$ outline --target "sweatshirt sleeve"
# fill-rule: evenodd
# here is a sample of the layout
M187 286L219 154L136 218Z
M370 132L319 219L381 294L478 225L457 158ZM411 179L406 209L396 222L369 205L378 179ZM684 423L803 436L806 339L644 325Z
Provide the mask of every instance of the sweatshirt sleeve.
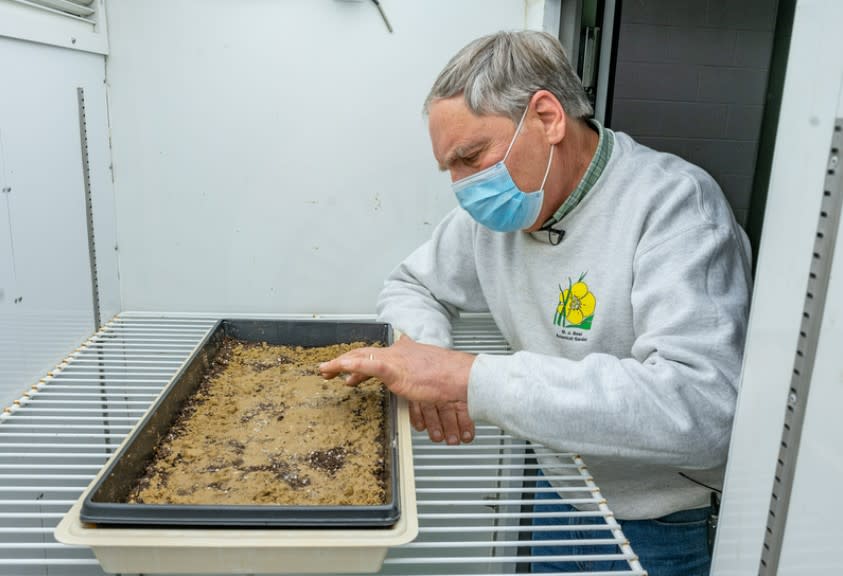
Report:
M390 323L416 341L446 347L452 347L451 324L461 311L474 312L488 311L477 276L473 248L474 244L473 223L465 212L457 207L446 216L433 232L431 239L417 249L394 270L388 276L377 302L378 320Z
M744 235L733 227L699 224L637 254L633 266L634 278L631 296L635 339L628 359L594 352L578 361L521 351L510 356L479 355L473 366L469 379L468 406L472 418L491 422L517 435L532 439L556 450L690 468L711 468L725 463L734 412L748 312L750 275Z

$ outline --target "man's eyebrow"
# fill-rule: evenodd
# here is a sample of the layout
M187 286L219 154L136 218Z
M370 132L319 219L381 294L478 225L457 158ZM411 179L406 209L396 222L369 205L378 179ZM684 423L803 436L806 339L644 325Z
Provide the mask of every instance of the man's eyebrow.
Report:
M447 171L453 163L460 159L468 157L486 147L488 143L488 139L479 140L470 142L456 146L446 157L443 163L439 163L439 171Z

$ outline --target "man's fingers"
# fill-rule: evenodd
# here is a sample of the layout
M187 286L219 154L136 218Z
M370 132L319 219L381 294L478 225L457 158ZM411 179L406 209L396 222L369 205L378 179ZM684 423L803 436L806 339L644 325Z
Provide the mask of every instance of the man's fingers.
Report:
M428 432L429 438L434 442L441 442L444 438L442 425L437 408L431 404L422 404L421 409Z
M409 412L411 424L415 430L420 432L426 429L424 417L422 413L421 408L419 404L415 402L409 402Z
M321 363L318 367L321 376L326 379L332 379L343 374L346 385L358 385L371 377L377 375L378 370L383 367L382 363L375 358L373 349L366 348L350 352L332 360Z
M326 379L330 379L334 378L343 372L341 365L341 357L325 362L321 363L318 367L321 376Z
M352 373L347 375L344 380L346 385L351 386L355 386L371 378L371 377L365 374L357 373Z
M461 441L467 443L472 442L475 436L475 425L472 419L469 417L466 404L461 403L456 411L456 413Z
M460 443L460 431L458 421L457 412L453 404L449 404L438 406L438 411L444 432L444 437L448 445L456 445Z

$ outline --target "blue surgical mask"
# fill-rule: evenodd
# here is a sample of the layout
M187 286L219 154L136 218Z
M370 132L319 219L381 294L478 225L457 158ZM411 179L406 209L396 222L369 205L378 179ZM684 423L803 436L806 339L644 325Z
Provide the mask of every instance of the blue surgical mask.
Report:
M531 227L537 221L542 205L544 193L543 189L548 176L552 160L553 145L552 145L544 178L539 190L532 192L522 192L513 180L505 164L506 160L521 129L530 105L524 112L511 142L503 159L494 165L465 178L453 182L452 187L460 205L479 223L493 230L503 232L511 232Z

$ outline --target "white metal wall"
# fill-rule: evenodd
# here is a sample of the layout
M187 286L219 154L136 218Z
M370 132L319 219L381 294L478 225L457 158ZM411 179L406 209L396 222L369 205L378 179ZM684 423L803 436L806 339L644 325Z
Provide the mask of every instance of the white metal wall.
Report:
M843 342L843 233L838 229L829 278L818 346L813 367L812 383L805 407L805 422L802 430L797 465L785 528L778 572L779 576L820 576L843 573L843 563L839 551L840 543L843 539L843 525L838 521L843 515L843 500L840 496L840 487L843 483L843 461L841 457L840 440L843 430L840 418L840 409L843 404L843 363L840 353ZM840 83L841 93L837 116L843 119L843 82ZM835 170L838 174L843 170L838 159ZM843 141L843 137L838 136L838 142ZM839 146L836 157L840 158Z
M843 36L839 33L843 17L843 4L835 0L801 0L797 2L759 257L740 392L727 469L722 513L711 573L726 576L758 573L776 468L814 246L835 116L841 113L840 99L843 86L843 61L835 55L843 54ZM832 277L812 383L818 381L824 408L809 406L780 563L781 574L839 574L841 566L838 554L820 555L839 545L841 530L836 523L841 507L839 488L843 482L839 445L840 353L839 312L829 313L841 301L831 293L840 283ZM841 254L837 253L834 272L839 276ZM799 554L799 544L813 542ZM827 515L810 514L822 507Z
M540 19L544 4L522 0L381 0L395 33L389 34L373 3L326 0L248 1L108 2L110 44L109 79L123 309L133 310L351 313L371 311L385 274L431 233L433 227L454 203L447 176L437 172L420 107L432 81L451 55L472 38L501 29L515 29Z
M92 193L104 221L99 241L102 301L106 318L120 310L113 228L114 212L110 174L103 56L12 39L0 36L0 231L0 406L5 406L93 332L94 321L81 156L77 87L83 87L86 96Z

